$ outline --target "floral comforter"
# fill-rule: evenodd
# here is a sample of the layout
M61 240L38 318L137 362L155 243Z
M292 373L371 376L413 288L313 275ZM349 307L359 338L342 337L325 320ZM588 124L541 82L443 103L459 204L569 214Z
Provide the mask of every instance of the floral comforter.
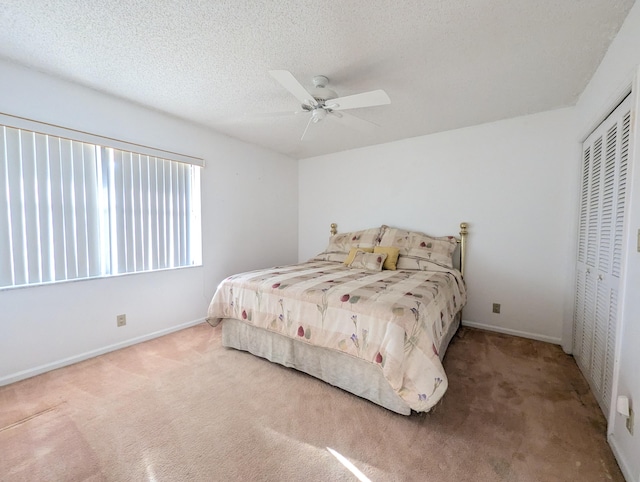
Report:
M400 397L415 411L428 411L443 395L447 388L447 379L436 348L457 313L466 302L466 290L458 270L429 271L403 270L373 272L350 268L341 263L325 261L311 261L304 263L237 274L226 279L220 284L209 306L208 321L214 326L224 318L236 318L252 325L312 344L343 352L378 365L385 378Z

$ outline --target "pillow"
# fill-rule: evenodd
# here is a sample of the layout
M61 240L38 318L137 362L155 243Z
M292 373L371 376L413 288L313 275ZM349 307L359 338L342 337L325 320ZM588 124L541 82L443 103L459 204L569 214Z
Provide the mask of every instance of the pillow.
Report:
M367 253L372 253L374 252L374 248L362 247L352 247L347 257L344 262L345 265L349 266L355 257L358 250L363 251Z
M353 260L349 265L349 267L363 269L373 271L381 271L384 263L387 257L387 253L368 253L358 249Z
M379 246L384 247L395 247L399 248L399 256L397 264L397 269L428 269L428 265L432 263L445 268L453 268L453 263L452 256L457 244L456 238L452 236L435 238L419 232L413 232L384 226Z
M378 227L360 231L337 234L330 238L328 247L323 252L311 259L314 261L335 261L344 262L347 258L352 247L360 247L373 248L379 241L382 228Z
M408 257L399 256L398 264L397 265L399 270L408 270L431 271L449 272L452 268L445 267L422 258Z
M373 250L374 253L383 253L388 254L383 266L383 269L388 270L397 270L397 263L399 255L399 248L395 247L386 247L376 246Z

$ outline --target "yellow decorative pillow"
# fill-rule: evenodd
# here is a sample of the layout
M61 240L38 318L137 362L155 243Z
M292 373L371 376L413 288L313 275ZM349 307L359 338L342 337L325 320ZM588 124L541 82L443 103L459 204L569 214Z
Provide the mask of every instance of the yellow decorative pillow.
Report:
M368 247L352 247L345 261L344 262L345 265L349 266L353 261L356 255L357 250L358 251L362 251L368 253L372 253L374 252L374 248Z
M386 247L376 246L373 250L374 253L387 254L387 258L384 262L383 269L388 270L397 270L397 263L399 255L399 248L395 247Z

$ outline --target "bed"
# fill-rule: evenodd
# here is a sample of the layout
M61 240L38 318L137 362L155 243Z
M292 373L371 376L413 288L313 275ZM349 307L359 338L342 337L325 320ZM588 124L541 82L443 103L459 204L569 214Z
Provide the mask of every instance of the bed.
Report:
M245 351L279 364L299 370L400 414L430 411L447 391L448 381L441 362L448 346L460 324L462 309L466 302L466 290L463 278L467 224L462 222L459 236L434 237L418 232L384 226L358 231L338 234L335 223L331 225L331 235L327 249L306 262L237 274L229 277L220 283L209 305L207 320L212 326L221 325L223 346Z

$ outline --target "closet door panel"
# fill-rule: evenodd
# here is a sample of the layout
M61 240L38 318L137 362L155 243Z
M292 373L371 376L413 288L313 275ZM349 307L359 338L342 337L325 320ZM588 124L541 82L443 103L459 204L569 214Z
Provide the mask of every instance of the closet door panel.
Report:
M603 378L602 405L605 416L608 418L612 395L615 354L616 331L617 325L618 295L617 289L611 289L609 303L609 323L607 327L607 345L605 357L605 364Z
M595 268L597 263L599 231L600 227L599 222L601 199L602 149L602 135L595 139L593 146L592 163L590 173L587 230L586 241L586 265L591 268Z
M584 353L583 348L587 334L585 332L586 300L585 302L586 290L587 268L586 264L587 248L587 238L589 215L589 200L591 169L591 145L585 145L583 152L582 177L581 188L577 256L575 305L574 312L573 341L573 355L578 363L584 371L583 357Z
M585 335L584 330L585 306L585 293L586 273L584 269L578 269L576 277L576 289L574 315L573 334L573 355L577 362L577 363L582 364L582 347L584 342L583 339Z
M604 280L598 280L597 287L595 315L592 356L590 370L593 389L596 394L601 394L603 391L604 373L606 362L607 339L609 320L609 300L611 291Z
M582 342L581 355L577 362L585 375L591 372L591 368L593 348L595 321L595 297L596 285L593 274L587 269L585 281L585 304L583 326L583 337Z

